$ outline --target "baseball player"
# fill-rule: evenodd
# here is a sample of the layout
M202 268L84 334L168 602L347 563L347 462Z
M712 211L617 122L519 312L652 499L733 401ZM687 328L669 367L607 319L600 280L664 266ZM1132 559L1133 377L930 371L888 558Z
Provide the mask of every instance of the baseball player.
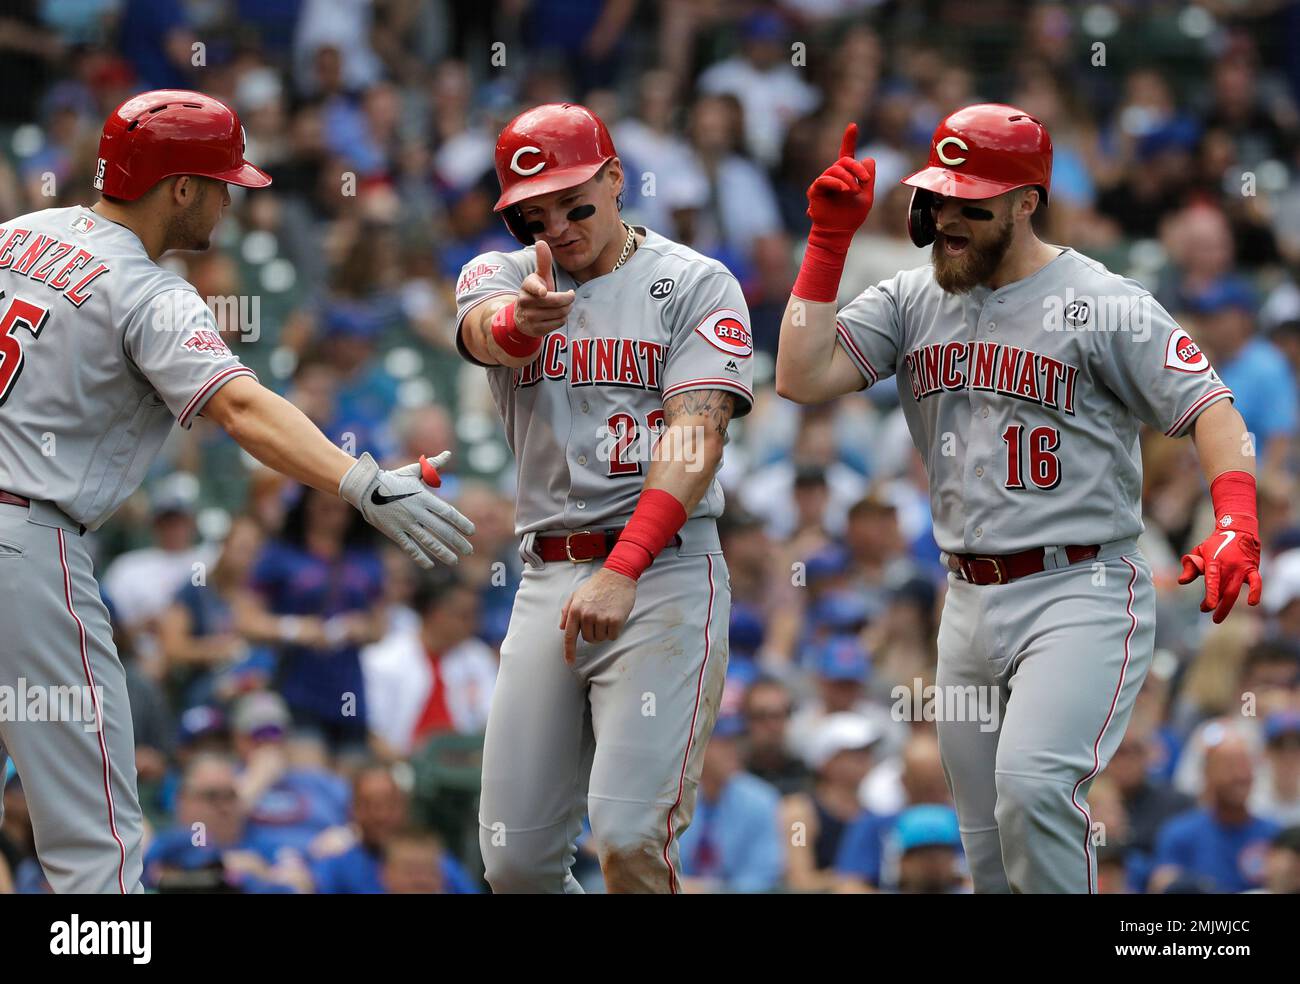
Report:
M108 118L100 142L95 186L103 195L94 206L47 209L13 219L0 227L0 645L0 686L61 694L74 687L81 696L78 720L32 720L16 715L0 716L0 768L10 755L25 785L39 858L56 892L139 892L142 831L127 688L85 541L139 485L175 421L188 428L199 413L218 422L249 454L295 480L343 497L425 568L469 553L470 522L430 492L441 457L382 472L368 453L355 460L335 446L294 406L261 386L223 342L211 312L188 283L155 263L169 249L202 250L229 199L227 183L264 188L271 178L243 158L244 132L233 110L196 91L160 90L131 97Z
M837 313L834 301L848 243L873 203L874 161L853 159L857 128L847 129L839 158L808 189L812 232L782 327L777 372L778 393L809 404L857 391L895 374L903 412L928 473L935 534L951 573L938 637L938 738L977 892L1094 892L1096 866L1086 794L1119 743L1152 656L1155 603L1149 566L1136 547L1141 521L1140 423L1173 436L1192 435L1215 503L1216 529L1183 560L1182 584L1205 575L1203 610L1225 618L1246 582L1252 606L1261 594L1254 481L1250 443L1229 391L1194 342L1142 287L1069 248L1044 243L1034 234L1030 218L1048 200L1052 155L1049 134L1039 121L1012 106L976 104L948 116L934 133L927 167L903 180L913 191L908 230L917 246L932 245L931 262L868 288ZM977 687L1000 698L997 722L975 719Z
M752 343L747 308L737 281L721 264L620 218L624 173L605 124L581 105L556 104L526 111L501 131L494 160L502 191L496 209L525 249L483 254L465 266L458 282L458 346L465 357L483 366L518 464L517 529L526 566L514 605L486 733L479 833L488 881L496 892L581 892L569 869L586 812L609 892L677 892L678 837L691 820L704 747L713 726L725 676L730 589L715 522L724 505L716 478L729 420L751 409Z

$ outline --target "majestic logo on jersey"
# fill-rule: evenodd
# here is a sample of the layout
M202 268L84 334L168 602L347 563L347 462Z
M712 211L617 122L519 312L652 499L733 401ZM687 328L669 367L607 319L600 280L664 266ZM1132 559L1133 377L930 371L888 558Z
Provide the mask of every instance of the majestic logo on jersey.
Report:
M1165 363L1167 368L1190 373L1200 373L1210 369L1210 364L1206 355L1184 329L1176 328L1171 334L1166 344Z
M75 232L82 233L87 233L95 226L95 221L87 216L79 216L71 223L71 227Z
M502 268L502 264L492 264L481 262L471 267L465 269L457 283L455 294L458 298L476 289L485 279L489 279L497 274Z
M571 387L599 385L638 389L659 390L661 371L668 347L660 343L643 339L606 337L569 339L561 332L554 331L547 335L538 357L515 374L515 388L529 387L543 380L568 380Z
M728 360L724 366L724 371L739 376L740 374L740 370L738 365L735 360Z
M694 329L712 345L730 356L747 357L753 353L752 335L743 322L743 316L737 311L730 309L721 309L712 313Z
M918 401L938 393L972 390L993 392L1073 415L1078 368L1061 360L1025 349L991 342L953 341L922 346L908 353L902 361L909 371L913 398Z
M541 148L527 145L517 149L511 158L510 169L521 176L529 176L540 172L544 167L546 163L544 159L530 167L523 167L520 160L523 155L528 154L542 155Z
M938 142L935 148L936 155L943 164L953 166L962 164L968 159L964 156L949 157L946 152L946 147L951 144L963 151L969 151L969 146L960 138L953 136L948 136Z
M183 348L215 357L222 357L230 354L230 350L218 331L210 329L198 329L182 344Z
M669 296L673 291L676 283L670 278L664 278L654 281L650 287L649 292L651 296L657 299L663 299Z

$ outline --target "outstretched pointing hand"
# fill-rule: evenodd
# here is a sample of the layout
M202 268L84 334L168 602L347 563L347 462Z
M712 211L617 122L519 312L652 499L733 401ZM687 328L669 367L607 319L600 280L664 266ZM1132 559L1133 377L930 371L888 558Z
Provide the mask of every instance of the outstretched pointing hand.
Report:
M553 260L549 245L538 239L536 246L537 270L524 278L515 306L515 325L520 332L535 337L543 337L551 331L561 327L565 322L575 297L574 291L556 292L553 268Z

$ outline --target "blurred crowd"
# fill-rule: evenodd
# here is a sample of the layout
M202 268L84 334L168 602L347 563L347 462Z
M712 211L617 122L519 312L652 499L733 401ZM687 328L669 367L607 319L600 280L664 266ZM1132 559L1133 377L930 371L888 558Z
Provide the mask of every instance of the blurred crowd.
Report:
M481 251L515 247L496 215L492 149L502 124L538 102L582 100L608 121L629 179L626 216L727 263L745 288L757 343L755 411L733 425L721 478L729 496L722 529L734 593L727 692L706 757L694 822L681 840L683 883L696 891L959 892L969 888L932 722L899 711L934 680L936 627L946 582L932 534L925 480L889 383L826 408L797 408L774 395L771 357L807 227L804 189L831 159L850 120L877 166L875 205L849 256L840 299L929 258L907 240L905 174L922 163L937 120L965 103L1005 100L1046 122L1056 149L1043 233L1143 282L1190 332L1234 391L1257 452L1265 600L1215 628L1198 610L1199 589L1176 587L1179 554L1202 539L1213 518L1191 441L1143 435L1145 552L1157 576L1157 653L1124 742L1090 794L1103 892L1300 892L1300 525L1296 513L1300 298L1300 3L1277 0L1071 4L1020 0L657 0L82 0L1 0L0 22L0 216L90 201L99 126L115 105L143 88L194 87L232 103L246 124L248 158L273 174L270 189L235 196L209 252L167 258L209 300L235 353L346 448L398 464L450 447L445 493L478 527L475 556L454 571L422 575L337 499L285 484L206 423L174 436L144 490L91 540L131 684L141 796L152 829L144 881L157 891L482 892L476 813L481 739L520 565L513 533L513 464L480 372L454 353L453 288L462 265ZM10 773L0 828L0 889L45 891L19 779ZM595 853L581 845L582 882L600 890Z

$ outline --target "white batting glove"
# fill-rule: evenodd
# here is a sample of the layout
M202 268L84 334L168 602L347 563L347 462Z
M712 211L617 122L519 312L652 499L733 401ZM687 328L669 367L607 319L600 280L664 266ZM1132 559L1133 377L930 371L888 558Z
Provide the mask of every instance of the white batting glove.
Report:
M433 568L436 562L456 566L460 557L473 553L473 547L466 538L475 532L474 525L456 509L435 495L422 478L422 464L418 462L390 471L381 470L369 453L363 453L357 462L344 476L339 487L340 496L358 509L366 520L396 543L422 568ZM427 462L435 469L447 461L451 452L445 451Z

